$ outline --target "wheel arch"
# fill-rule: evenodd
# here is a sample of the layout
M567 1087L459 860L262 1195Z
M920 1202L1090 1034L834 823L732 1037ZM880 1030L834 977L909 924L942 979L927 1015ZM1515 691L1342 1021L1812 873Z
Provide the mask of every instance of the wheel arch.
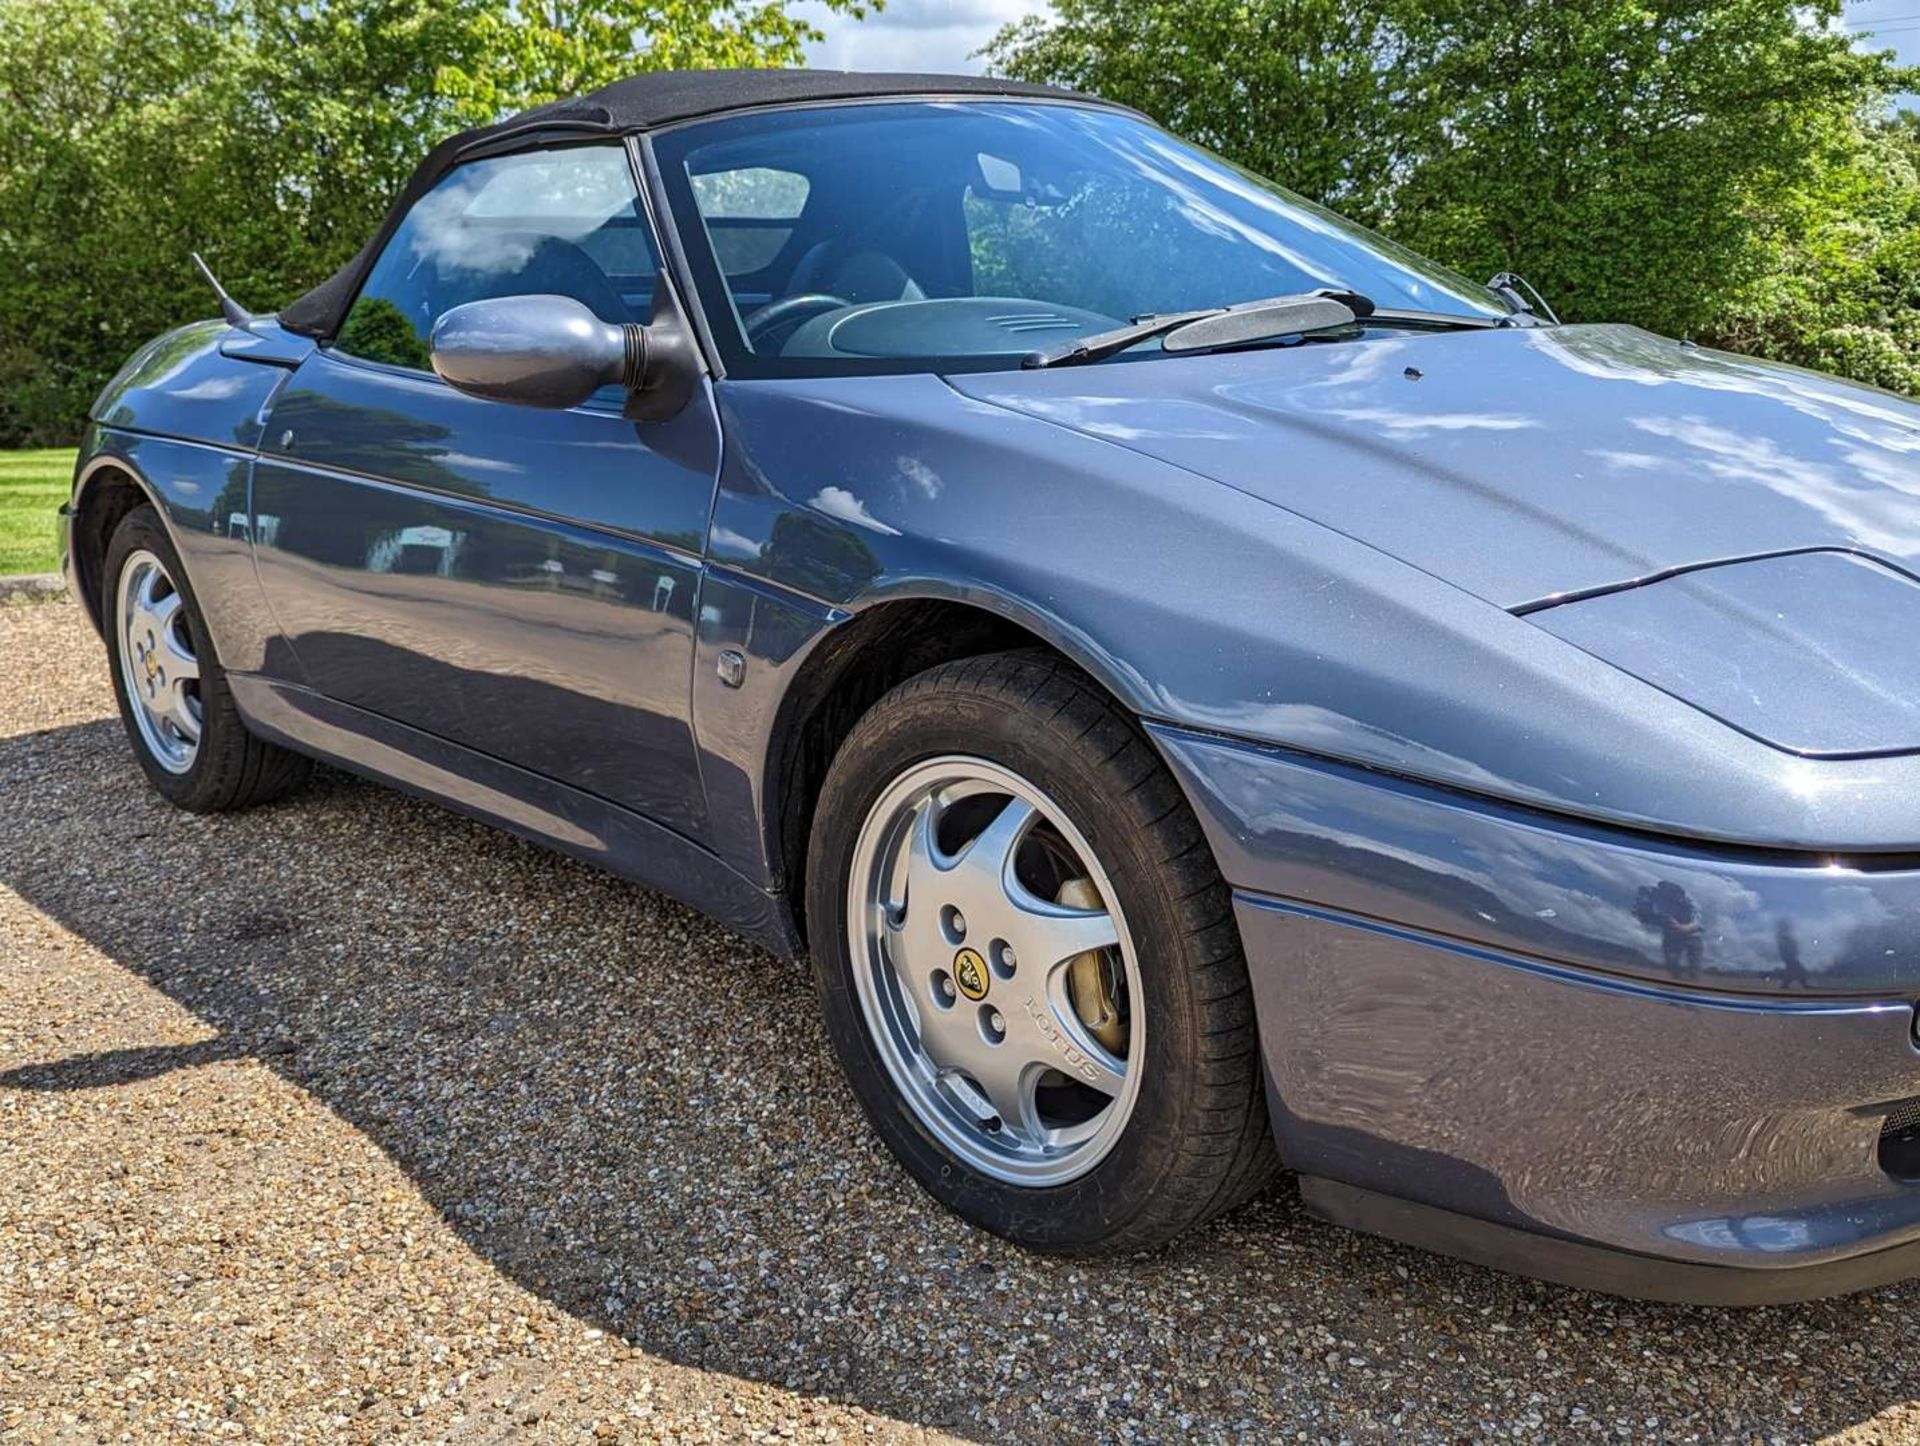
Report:
M809 838L820 789L838 749L858 721L887 692L910 677L947 662L1004 651L1039 650L1062 660L1138 717L1139 697L1127 684L1124 669L1071 630L1002 599L964 598L922 594L896 594L873 601L824 634L795 672L777 711L765 756L766 830L772 876L789 902L799 938L806 939L805 894Z
M75 580L84 606L97 631L105 626L99 610L106 550L115 530L128 514L142 505L152 505L171 535L172 529L158 495L144 477L126 459L113 455L100 455L82 467L75 485L72 545Z

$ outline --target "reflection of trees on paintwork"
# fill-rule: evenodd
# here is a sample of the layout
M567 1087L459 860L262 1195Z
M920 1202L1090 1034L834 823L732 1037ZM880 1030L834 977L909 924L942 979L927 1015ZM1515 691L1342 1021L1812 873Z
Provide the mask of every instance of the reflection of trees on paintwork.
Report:
M347 354L367 360L418 370L431 370L430 349L407 316L391 301L381 297L363 295L353 305L342 325L335 344Z
M450 427L396 410L345 403L312 391L300 390L277 404L271 418L275 432L288 431L296 437L327 438L327 463L369 475L410 482L448 493L487 496L491 490L485 482L457 471L442 460L450 451Z
M115 380L116 387L123 393L151 386L182 367L200 353L211 348L226 329L225 322L209 321L182 327L158 339ZM131 425L135 419L132 410L122 402L113 407L101 420L112 425Z
M761 569L772 578L819 597L846 597L881 573L881 563L864 540L847 527L835 525L803 512L786 512L774 520L770 539L761 552Z
M212 531L217 535L244 537L247 533L250 506L249 487L249 467L243 459L236 459L229 465L227 479L214 500L211 519Z
M372 476L392 477L453 494L480 495L487 489L444 464L450 428L388 409L350 406L311 392L299 391L279 402L273 414L273 432L333 439L326 461ZM282 546L318 561L360 568L379 539L422 520L420 499L356 488L352 507L327 508L305 505L281 508L273 504L276 489L297 493L305 484L300 477L263 471L256 484L260 510L284 515L288 529L279 537Z

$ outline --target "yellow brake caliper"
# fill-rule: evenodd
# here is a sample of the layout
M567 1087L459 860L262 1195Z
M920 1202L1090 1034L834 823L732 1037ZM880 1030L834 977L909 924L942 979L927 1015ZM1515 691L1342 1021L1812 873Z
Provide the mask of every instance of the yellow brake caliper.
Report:
M1090 950L1075 956L1068 962L1069 990L1077 1015L1095 1040L1112 1054L1121 1055L1127 1043L1128 1031L1111 988L1103 950ZM1097 889L1089 878L1075 878L1061 884L1055 903L1075 909L1104 909L1105 905Z

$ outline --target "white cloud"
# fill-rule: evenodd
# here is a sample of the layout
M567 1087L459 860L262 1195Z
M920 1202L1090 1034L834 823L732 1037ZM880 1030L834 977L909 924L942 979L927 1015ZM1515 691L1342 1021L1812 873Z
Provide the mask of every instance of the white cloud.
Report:
M873 517L862 500L846 489L836 486L828 486L818 491L810 501L810 505L821 512L875 532L895 536L900 535L900 530Z
M1041 0L891 0L883 9L861 21L835 14L813 0L802 0L793 10L825 33L825 39L809 48L808 63L818 67L866 71L919 71L935 73L979 74L985 66L972 54L988 43L1002 26L1034 13L1045 13L1049 7Z
M977 74L985 68L973 55L1004 25L1050 8L1044 0L894 0L878 13L858 21L831 12L815 0L801 0L793 9L825 33L824 40L808 48L808 63L818 67L871 71L892 70ZM1920 29L1911 0L1849 0L1842 23L1853 32L1874 32L1866 48L1894 48L1903 64L1920 64Z
M1914 8L1907 0L1853 0L1845 6L1842 22L1844 29L1869 36L1863 48L1874 50L1893 48L1902 63L1911 65L1920 62L1920 23L1916 23Z

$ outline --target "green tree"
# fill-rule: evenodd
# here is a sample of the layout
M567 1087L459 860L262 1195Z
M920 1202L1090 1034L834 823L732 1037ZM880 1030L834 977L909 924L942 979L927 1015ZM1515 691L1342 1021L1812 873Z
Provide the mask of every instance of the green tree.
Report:
M812 26L788 13L780 0L528 0L524 3L486 5L477 16L474 31L483 65L443 65L439 81L475 117L484 118L545 100L591 89L639 69L689 69L802 64L806 42L819 34ZM880 7L884 0L825 0L828 8L856 18Z
M157 332L212 311L187 253L202 250L237 297L262 309L281 304L328 274L365 242L420 157L444 133L628 73L655 68L798 63L812 31L777 0L286 0L0 0L0 330L0 445L71 440L89 401L134 347ZM859 14L872 0L825 0L835 10Z
M1761 278L1703 332L1705 339L1740 350L1777 357L1920 396L1920 126L1909 112L1859 132L1817 186L1806 189L1769 240L1775 255Z
M1013 77L1064 85L1132 105L1186 137L1362 221L1378 217L1389 195L1397 142L1404 128L1396 80L1400 33L1388 8L1345 0L1057 0L1052 16L1031 16L1002 30L983 52L991 69Z
M1061 0L1053 16L1005 28L985 53L1000 72L1085 88L1136 106L1169 126L1471 275L1522 270L1568 319L1623 320L1837 368L1910 387L1920 355L1901 304L1915 242L1911 144L1874 129L1892 91L1915 83L1884 54L1861 53L1838 25L1840 0L1202 0Z
M1764 276L1776 257L1775 239L1843 156L1866 108L1882 104L1899 76L1884 55L1862 54L1837 26L1840 0L1432 0L1406 12L1408 114L1417 131L1407 147L1408 171L1393 197L1392 228L1398 238L1480 276L1505 267L1522 270L1569 317L1628 320L1677 335L1706 329Z

